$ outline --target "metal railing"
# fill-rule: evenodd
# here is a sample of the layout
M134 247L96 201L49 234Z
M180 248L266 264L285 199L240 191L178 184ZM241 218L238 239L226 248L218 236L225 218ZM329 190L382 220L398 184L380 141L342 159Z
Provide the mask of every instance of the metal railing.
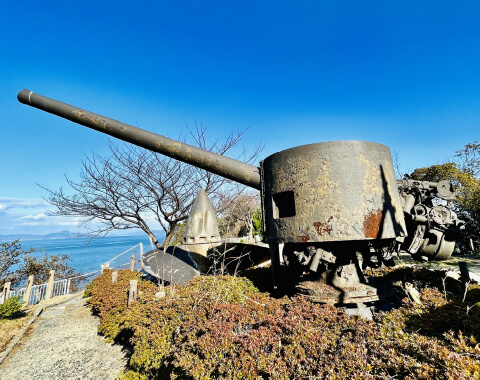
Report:
M135 246L125 251L111 259L102 265L102 269L106 269L106 268L119 270L122 269L130 269L138 271L142 269L142 263L141 258L143 255L143 245L144 244L140 243Z
M10 291L6 298L5 295L6 297L5 293L1 292L3 293L0 295L0 304L1 304L7 299L13 297L21 296L23 300L23 297L26 291L26 288L27 287L16 290L10 290Z
M104 268L117 269L127 269L138 270L142 269L141 258L143 254L143 244L140 243L135 246L125 251L103 264L101 270L96 271L65 279L55 280L53 284L51 297L66 295L83 289L95 278L102 273ZM48 283L37 285L33 285L31 291L28 304L36 304L47 297L46 295ZM28 287L24 287L16 290L10 290L6 295L4 291L0 293L0 305L7 299L13 297L21 296L21 302L22 302Z
M46 294L48 283L43 283L45 284L36 285L32 286L32 292L31 290L29 301L28 299L28 304L36 304L42 300L46 298Z
M45 298L46 292L47 287L48 283L37 285L33 285L31 291L28 304L36 304L41 300ZM6 299L19 296L22 303L26 292L27 288L25 287L20 289L14 290L10 290L8 295L7 295ZM5 301L5 294L2 293L2 295L0 298L0 304Z

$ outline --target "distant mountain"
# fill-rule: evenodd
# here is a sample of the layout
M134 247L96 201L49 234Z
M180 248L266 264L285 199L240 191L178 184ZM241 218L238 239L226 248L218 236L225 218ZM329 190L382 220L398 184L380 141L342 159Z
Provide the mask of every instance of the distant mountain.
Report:
M88 237L89 235L82 234L76 233L66 230L57 232L44 235L26 234L4 235L0 235L0 242L11 241L19 239L24 240L35 240L56 239L77 238ZM132 230L132 231L120 233L119 231L107 236L145 236L144 231L136 231ZM152 231L158 237L156 238L160 239L166 235L163 231Z
M0 235L0 241L10 241L18 239L25 240L34 240L55 239L74 238L79 237L79 233L74 233L70 231L65 230L63 231L57 232L44 235L26 234L4 235Z

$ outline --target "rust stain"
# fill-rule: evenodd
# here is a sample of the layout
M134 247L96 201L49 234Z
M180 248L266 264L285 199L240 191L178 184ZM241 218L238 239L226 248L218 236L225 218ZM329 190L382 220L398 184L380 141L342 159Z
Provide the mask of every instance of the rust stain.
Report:
M366 238L373 238L375 239L379 237L380 228L383 217L381 209L376 211L372 211L367 215L365 216L363 224L363 228L364 234Z
M310 236L308 235L304 235L306 236L301 236L302 243L303 242L308 242L310 240Z
M332 230L332 228L330 224L327 224L334 218L331 215L327 222L324 223L320 222L314 222L313 225L318 235L321 236L325 233L331 234L330 233Z

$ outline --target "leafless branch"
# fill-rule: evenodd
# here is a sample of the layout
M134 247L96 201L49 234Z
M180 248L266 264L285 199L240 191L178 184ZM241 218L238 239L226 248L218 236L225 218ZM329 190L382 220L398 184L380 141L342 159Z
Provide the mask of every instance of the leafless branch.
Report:
M79 178L78 182L65 177L71 191L67 194L61 187L58 191L45 188L49 194L47 201L57 209L52 213L56 215L81 218L81 224L87 227L94 236L104 236L114 230L123 230L133 228L139 228L146 233L158 248L169 244L174 234L176 225L187 219L190 206L201 189L206 190L214 206L221 212L232 203L235 198L244 191L245 187L232 181L193 166L129 144L118 144L109 141L110 155L106 157L95 154L83 160ZM189 130L190 143L202 149L224 155L238 145L245 131L230 134L224 141L217 140L208 141L205 127L200 124L195 124L195 130ZM152 220L157 221L166 234L163 244L159 243L151 226ZM248 161L254 161L262 148L256 147Z

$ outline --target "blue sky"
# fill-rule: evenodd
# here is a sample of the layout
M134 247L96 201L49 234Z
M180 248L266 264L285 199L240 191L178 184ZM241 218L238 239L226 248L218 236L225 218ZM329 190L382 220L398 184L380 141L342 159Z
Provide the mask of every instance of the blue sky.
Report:
M23 88L174 138L186 131L185 126L200 122L208 126L209 136L222 138L233 130L249 128L242 143L247 147L261 141L266 144L261 157L298 145L331 140L364 140L382 143L398 154L403 172L447 161L467 143L479 139L480 110L480 4L477 0L452 2L322 1L160 1L142 2L73 0L40 2L28 1L4 1L0 6L0 106L1 128L0 151L0 234L21 233L46 233L66 229L75 230L77 221L47 216L48 205L41 199L48 195L37 184L53 189L66 185L64 175L76 178L83 158L93 152L107 154L107 138L99 133L18 103L15 95Z

